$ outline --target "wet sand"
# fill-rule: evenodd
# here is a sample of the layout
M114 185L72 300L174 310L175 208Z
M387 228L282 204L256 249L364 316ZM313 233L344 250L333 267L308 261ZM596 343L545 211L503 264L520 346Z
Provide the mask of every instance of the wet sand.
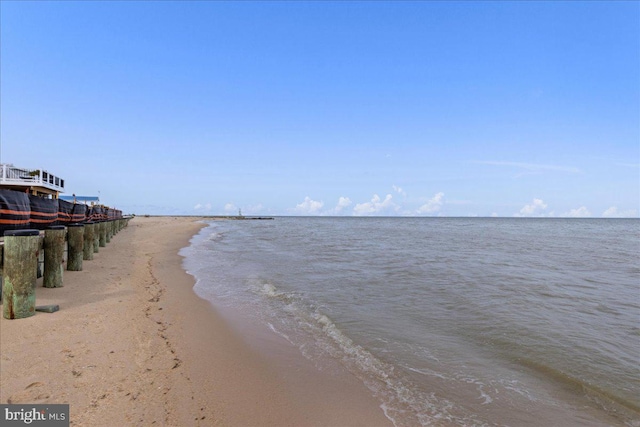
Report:
M376 401L359 381L350 375L330 375L320 372L301 356L293 361L289 350L287 358L276 362L258 353L219 316L208 302L197 297L193 291L194 278L183 271L178 252L203 225L197 218L154 217L146 218L136 217L89 261L85 261L81 272L64 271L64 287L55 289L41 288L42 279L38 279L37 305L59 304L60 312L40 313L27 319L13 320L0 319L0 402L5 403L70 403L71 425L82 426L130 425L208 426L366 426L391 425Z

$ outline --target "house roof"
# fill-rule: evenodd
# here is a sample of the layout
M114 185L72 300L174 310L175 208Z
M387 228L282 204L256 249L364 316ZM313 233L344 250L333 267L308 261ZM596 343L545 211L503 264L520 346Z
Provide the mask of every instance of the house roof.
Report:
M75 202L81 202L85 203L90 202L99 202L99 197L95 196L88 196L60 195L59 198L66 201L73 202L75 199Z

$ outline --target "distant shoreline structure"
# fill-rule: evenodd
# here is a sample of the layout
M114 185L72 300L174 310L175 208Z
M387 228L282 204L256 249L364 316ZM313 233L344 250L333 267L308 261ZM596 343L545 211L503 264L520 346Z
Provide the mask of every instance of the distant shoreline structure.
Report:
M272 220L280 218L328 218L359 219L410 219L433 220L449 219L462 220L480 219L485 220L502 220L506 219L519 220L579 220L583 221L604 220L640 220L640 217L531 217L509 216L395 216L391 215L385 216L374 216L364 215L360 216L354 215L284 215L262 216L251 216L219 215L185 214L133 214L134 216L147 217L166 217L189 218L199 218L223 220Z
M272 216L244 216L222 215L185 215L149 214L145 214L143 215L134 215L136 216L140 216L148 218L151 217L166 217L189 218L198 218L220 220L273 220L276 218Z

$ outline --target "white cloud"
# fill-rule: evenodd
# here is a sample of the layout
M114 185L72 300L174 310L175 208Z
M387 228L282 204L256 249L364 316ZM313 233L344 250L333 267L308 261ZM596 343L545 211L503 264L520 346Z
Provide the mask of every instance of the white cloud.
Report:
M536 216L546 216L544 212L547 208L547 204L541 199L534 198L532 203L524 206L520 211L513 216L523 217Z
M392 185L393 190L402 195L406 197L407 194L406 193L401 187L394 185Z
M224 207L224 211L227 213L233 213L238 212L238 207L236 206L232 203L226 203Z
M377 194L374 194L370 202L362 203L356 205L353 210L355 215L361 216L362 215L378 214L391 209L395 209L396 205L393 203L391 194L387 194L383 201Z
M444 192L438 192L434 197L429 200L424 204L418 208L417 213L420 214L428 214L438 212L441 208L443 204L444 200Z
M348 197L340 197L339 199L338 206L342 208L349 206L352 202L351 201Z
M571 211L562 214L563 217L582 218L586 217L590 217L592 216L588 209L584 206L581 207L576 209L569 210Z
M209 203L203 204L199 203L195 205L193 209L197 211L197 210L201 210L210 211L212 207L211 203Z
M638 217L638 211L633 209L618 211L618 208L616 206L612 206L603 212L602 215L604 217L615 218L634 217Z
M298 214L309 215L318 215L325 204L321 201L315 201L311 199L311 198L307 196L304 201L296 205L294 212Z
M352 201L347 197L340 197L338 201L338 203L333 212L337 214L343 211L343 209L351 205Z

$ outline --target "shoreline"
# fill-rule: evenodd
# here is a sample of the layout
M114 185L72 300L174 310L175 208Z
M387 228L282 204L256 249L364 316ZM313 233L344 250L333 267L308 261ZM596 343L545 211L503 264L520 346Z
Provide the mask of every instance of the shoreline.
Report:
M64 288L44 289L40 278L36 287L37 304L60 304L60 312L38 313L31 318L15 320L0 319L0 402L5 403L70 403L71 425L93 426L110 425L260 425L268 426L297 425L391 425L374 397L356 378L329 378L301 359L292 366L287 362L275 363L257 352L221 318L209 302L199 297L193 290L194 278L184 271L179 251L206 225L200 217L136 217L89 261L85 261L81 272L64 272Z

